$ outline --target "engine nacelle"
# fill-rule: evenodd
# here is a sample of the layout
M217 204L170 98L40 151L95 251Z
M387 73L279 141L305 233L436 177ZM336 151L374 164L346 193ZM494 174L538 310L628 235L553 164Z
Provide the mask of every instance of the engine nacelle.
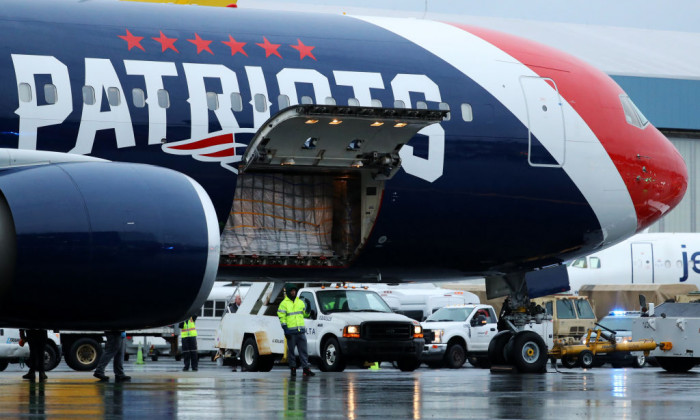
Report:
M199 184L179 172L147 165L105 162L55 164L12 168L0 172L0 325L56 329L127 329L166 325L180 321L199 309L207 297L215 279L219 255L219 225L211 200Z

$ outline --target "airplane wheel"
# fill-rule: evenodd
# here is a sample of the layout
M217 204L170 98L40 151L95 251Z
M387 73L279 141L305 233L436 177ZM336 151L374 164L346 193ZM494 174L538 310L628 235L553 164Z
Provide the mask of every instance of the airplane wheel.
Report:
M676 373L683 373L687 372L695 366L696 362L694 359L690 358L659 357L656 357L657 363L665 370L669 372Z
M510 359L521 373L534 373L544 371L548 358L547 346L541 336L531 331L521 331L514 336L511 340Z
M589 369L593 367L595 357L594 357L593 353L589 350L584 350L579 354L578 359L580 364L582 368L587 369Z
M513 336L513 332L508 330L497 333L491 341L488 348L488 359L491 366L508 364L508 359L505 348L507 344Z

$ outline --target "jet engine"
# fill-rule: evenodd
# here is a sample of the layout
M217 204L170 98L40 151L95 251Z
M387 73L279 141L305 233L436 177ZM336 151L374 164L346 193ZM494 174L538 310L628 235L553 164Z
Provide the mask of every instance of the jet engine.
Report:
M127 329L160 326L179 322L201 307L214 282L219 259L219 227L213 205L201 186L181 173L159 167L136 164L95 161L9 167L0 172L0 325L55 329Z

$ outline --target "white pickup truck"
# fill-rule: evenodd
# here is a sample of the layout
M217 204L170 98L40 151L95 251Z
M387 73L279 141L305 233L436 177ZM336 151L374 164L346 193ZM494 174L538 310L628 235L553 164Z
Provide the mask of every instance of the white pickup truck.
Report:
M29 354L29 345L25 344L20 346L20 338L19 329L11 328L0 328L0 371L4 371L7 367L9 363L18 363L21 361L28 362ZM45 362L45 370L48 371L53 369L60 363L61 355L59 347L60 341L59 334L49 332L44 358Z
M348 363L369 361L374 362L388 361L395 362L402 371L412 371L419 366L424 343L422 329L419 323L403 315L393 313L377 293L362 288L324 287L301 288L297 295L305 302L309 316L305 321L309 358L318 363L321 371L342 371ZM281 284L271 284L267 286L253 285L237 312L225 314L219 326L215 345L226 359L240 353L243 369L269 371L275 360L282 358L285 352L285 338L275 311L281 299Z
M449 305L436 311L422 323L425 339L425 345L421 360L430 367L437 368L445 366L455 369L463 366L467 359L476 367L489 367L489 345L498 332L496 315L492 306L484 304ZM539 323L531 323L524 326L524 330L532 331L542 336L547 346L552 349L553 344L551 320L543 320ZM540 351L533 347L531 351Z

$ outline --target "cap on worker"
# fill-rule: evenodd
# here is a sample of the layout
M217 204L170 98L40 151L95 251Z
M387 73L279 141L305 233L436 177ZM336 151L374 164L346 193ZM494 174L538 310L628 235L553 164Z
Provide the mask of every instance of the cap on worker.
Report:
M288 283L285 285L285 289L288 293L289 292L293 289L298 291L298 288L296 284L292 283Z

